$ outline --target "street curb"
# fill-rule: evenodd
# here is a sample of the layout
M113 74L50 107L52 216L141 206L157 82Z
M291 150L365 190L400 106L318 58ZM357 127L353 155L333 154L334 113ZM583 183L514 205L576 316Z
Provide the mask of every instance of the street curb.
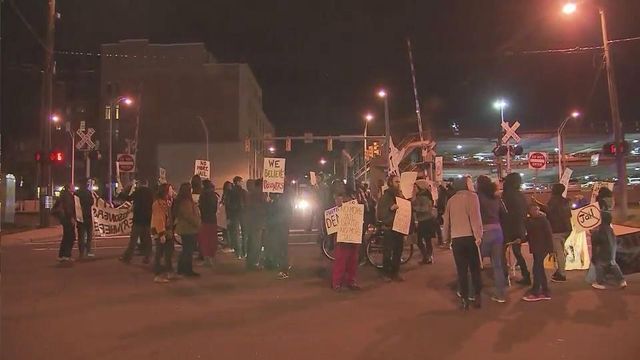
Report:
M29 230L17 233L10 234L1 236L3 237L0 240L0 246L7 246L25 244L31 243L35 241L40 241L50 239L60 238L62 235L62 226L58 225L58 226Z

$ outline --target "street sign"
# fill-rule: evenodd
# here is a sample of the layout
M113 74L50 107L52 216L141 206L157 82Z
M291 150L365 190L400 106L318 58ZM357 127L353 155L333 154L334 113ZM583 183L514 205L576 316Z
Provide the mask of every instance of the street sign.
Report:
M528 155L528 159L529 169L537 170L541 170L546 169L546 167L548 160L548 154L545 152L530 152Z
M519 143L521 139L519 135L515 131L520 127L520 123L517 121L512 125L514 126L509 126L509 122L502 122L501 125L504 130L505 130L505 134L502 138L502 143L507 143L511 137L512 138L513 138L516 143Z
M210 162L206 160L195 160L195 166L194 173L195 175L199 175L202 179L210 179Z
M95 131L92 127L85 130L81 124L81 128L77 130L76 134L80 137L80 141L76 145L76 149L83 151L90 151L95 149L96 145L91 138Z
M311 144L309 143L313 143L313 134L311 133L304 133L304 143Z
M135 168L135 158L133 155L129 154L118 154L116 160L119 172L124 173L129 172L133 172Z
M594 154L591 156L590 165L593 167L598 166L599 160L599 154Z

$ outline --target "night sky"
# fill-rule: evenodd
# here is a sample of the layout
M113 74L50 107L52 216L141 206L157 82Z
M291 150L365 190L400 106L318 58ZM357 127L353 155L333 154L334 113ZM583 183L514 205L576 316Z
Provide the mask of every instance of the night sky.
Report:
M368 109L378 114L378 120L371 131L382 132L382 105L375 97L375 89L383 85L389 90L393 128L415 132L414 104L406 44L407 36L412 40L424 118L431 120L438 129L446 129L453 120L460 123L463 133L472 135L495 125L498 116L490 103L500 95L510 101L507 118L520 120L525 130L551 129L576 105L587 113L586 124L609 121L606 76L597 76L602 56L597 50L575 54L522 54L521 51L600 45L601 39L596 8L584 6L571 18L560 13L562 2L557 0L317 1L112 0L57 0L61 18L57 23L56 50L96 51L102 43L134 38L147 38L156 43L203 42L220 62L249 62L262 86L265 112L280 134L300 134L305 131L327 134L362 132L362 116ZM2 11L2 133L22 136L37 128L39 97L39 77L28 65L39 64L42 53L37 42L20 21L11 5L5 0ZM617 44L613 47L623 121L640 121L640 40ZM607 2L610 37L614 39L640 36L640 0L616 0ZM45 22L46 0L20 0L15 2L30 23L41 33ZM57 55L58 70L62 73L73 68L97 69L98 58Z

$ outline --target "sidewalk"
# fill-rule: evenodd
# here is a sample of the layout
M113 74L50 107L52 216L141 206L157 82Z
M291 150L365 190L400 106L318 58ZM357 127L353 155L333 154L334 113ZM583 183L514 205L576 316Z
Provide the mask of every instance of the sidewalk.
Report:
M3 234L0 240L0 246L8 246L28 243L59 238L61 238L62 234L62 227L60 225L51 227L36 229L15 233L4 235Z

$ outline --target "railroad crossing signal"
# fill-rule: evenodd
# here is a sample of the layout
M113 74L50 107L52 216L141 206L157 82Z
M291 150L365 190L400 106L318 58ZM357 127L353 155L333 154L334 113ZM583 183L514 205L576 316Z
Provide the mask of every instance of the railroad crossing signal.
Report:
M83 151L90 151L95 149L96 145L91 138L95 131L92 127L85 130L82 123L80 129L77 130L76 134L80 137L80 141L76 145L76 149Z
M516 143L519 143L521 139L519 135L515 132L520 126L521 124L517 121L512 125L514 126L509 126L509 122L503 122L501 123L501 127L505 130L505 134L502 138L502 143L507 143L511 137L512 138L513 138Z

